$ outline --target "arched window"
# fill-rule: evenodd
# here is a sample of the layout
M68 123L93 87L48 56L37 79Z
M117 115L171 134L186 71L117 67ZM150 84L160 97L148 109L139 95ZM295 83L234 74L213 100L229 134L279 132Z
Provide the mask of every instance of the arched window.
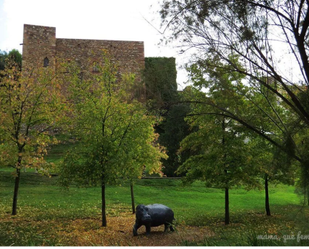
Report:
M44 65L42 66L47 67L49 66L49 60L46 56L44 59Z

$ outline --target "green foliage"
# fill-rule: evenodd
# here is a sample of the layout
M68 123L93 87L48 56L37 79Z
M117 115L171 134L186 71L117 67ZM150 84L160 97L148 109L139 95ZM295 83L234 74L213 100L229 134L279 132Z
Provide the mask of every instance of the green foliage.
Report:
M175 58L145 58L145 75L146 93L148 108L151 112L161 116L163 118L162 122L155 127L156 131L159 135L159 143L166 147L166 152L168 156L168 159L162 161L164 166L163 171L166 176L175 176L175 172L181 163L185 160L186 156L185 153L179 154L178 153L180 142L188 133L188 127L184 119L184 118L188 112L189 105L179 102L183 101L182 94L177 91Z
M176 75L177 73L175 65L175 58L155 58L149 57L145 59L145 76L146 92L146 96L147 100L154 100L154 105L158 108L163 107L166 102L172 102L177 96L177 90Z
M53 127L60 126L61 115L63 107L62 98L60 91L60 86L56 79L54 79L52 74L49 70L35 72L36 76L35 78L25 74L21 74L17 68L7 69L2 72L6 76L1 78L0 97L1 101L0 110L0 132L1 136L0 151L0 158L1 166L8 166L17 169L27 167L40 169L46 163L43 157L46 153L47 146L57 141L50 136ZM18 76L17 79L11 75Z
M158 130L161 131L160 134L159 140L162 145L166 147L168 158L163 160L163 164L164 166L163 171L165 175L170 176L176 176L176 172L179 166L187 159L188 155L188 151L179 152L180 143L189 133L189 126L185 121L185 117L189 111L189 104L178 104L170 107L169 111L166 114L164 121L160 125Z
M5 51L1 51L0 49L0 70L4 70L5 68L5 61L7 57L7 52Z
M4 70L6 66L7 67L11 68L14 66L21 70L22 66L22 56L18 50L14 49L8 52L10 53L5 52L7 51L1 51L0 49L0 71ZM1 74L0 76L1 78Z
M258 91L244 83L247 79L245 75L232 69L236 65L240 69L239 56L232 55L228 56L229 64L217 56L211 56L204 60L199 60L187 67L195 88L187 93L193 111L187 119L193 128L198 126L198 130L183 140L182 147L190 149L192 154L179 170L187 173L186 180L191 181L198 179L206 181L210 186L229 187L238 183L249 188L262 188L262 180L264 178L266 211L270 215L268 187L268 181L280 181L287 184L294 184L295 176L295 164L291 159L295 152L294 142L291 134L283 124L293 122L284 106L277 105L277 101L268 88L262 87ZM283 141L278 139L281 135ZM274 85L273 81L268 83ZM268 122L269 118L273 122Z
M17 201L21 169L32 168L48 174L48 172L53 165L47 162L44 158L47 152L47 146L57 143L57 139L53 138L53 128L59 128L61 125L63 110L65 108L60 84L52 71L35 69L29 74L20 72L20 67L14 62L5 66L5 70L1 71L0 86L0 167L9 167L15 169L15 181L12 214L16 216ZM11 54L12 59L17 54L14 50Z
M299 165L297 172L304 192L308 192L308 161L307 138L309 125L308 98L309 67L308 54L308 43L305 38L309 31L309 19L302 13L307 13L308 4L286 1L279 4L275 1L211 1L163 0L160 13L163 28L168 30L166 38L168 42L175 41L182 46L184 52L190 49L194 54L189 61L191 76L194 85L200 89L206 87L206 93L215 85L223 85L226 80L231 81L238 73L244 79L245 87L239 82L235 81L229 87L233 88L229 97L215 102L207 101L208 105L217 108L216 112L229 117L241 124L247 131L251 131L261 138L268 141L267 145L273 155L265 161L273 161L269 169L264 166L264 171L273 171L273 178L276 174L282 180L292 182L294 166ZM290 64L297 66L286 67ZM222 73L222 69L229 73Z
M82 185L90 185L110 183L115 183L118 179L141 177L144 169L151 173L160 173L161 164L160 159L165 157L163 150L156 141L157 137L154 132L153 126L155 123L155 119L147 114L147 110L143 104L131 98L130 93L134 87L134 75L123 75L121 79L117 78L117 65L111 62L107 54L104 54L104 62L102 65L96 64L99 73L94 75L84 75L82 82L79 76L79 72L72 64L71 73L76 76L71 77L71 84L69 90L69 94L72 104L71 116L73 132L78 142L73 150L69 151L64 160L61 170L61 174L64 184L74 181Z
M18 50L14 49L10 51L7 56L8 61L13 61L17 67L18 68L21 70L22 66L22 56Z
M191 128L197 127L197 130L185 138L181 143L181 149L189 149L191 152L190 158L179 168L179 172L187 172L186 179L192 181L197 179L205 181L211 186L225 188L229 188L236 185L244 185L250 188L259 186L250 153L250 147L246 144L247 135L246 131L234 120L216 107L217 106L227 109L231 112L243 113L244 109L239 109L239 106L244 106L245 100L236 94L240 91L246 91L246 88L240 83L244 76L238 73L231 73L229 65L225 65L218 60L209 60L202 62L208 65L215 64L218 67L205 67L201 62L194 64L188 69L196 87L200 89L207 88L207 94L193 88L187 92L188 100L192 102L191 107L191 112L186 120L190 124ZM237 57L231 57L229 58L237 63ZM209 78L204 78L206 73Z

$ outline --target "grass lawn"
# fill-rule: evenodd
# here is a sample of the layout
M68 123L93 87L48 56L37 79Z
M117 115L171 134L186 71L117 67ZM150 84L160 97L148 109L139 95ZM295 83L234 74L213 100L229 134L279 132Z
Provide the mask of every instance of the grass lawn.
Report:
M135 200L135 205L142 204L161 203L171 207L174 211L177 222L175 233L162 233L163 227L155 228L149 237L144 235L144 228L140 228L139 232L140 236L132 237L132 230L135 218L132 214L129 184L125 183L121 186L108 186L106 190L107 200L107 228L100 228L101 201L100 196L100 188L83 188L71 187L68 191L57 186L57 177L48 178L31 172L22 173L18 204L18 216L10 216L14 182L10 172L6 170L0 170L0 246L61 245L65 246L122 245L219 245L309 245L309 239L304 235L309 235L308 221L309 213L309 208L301 205L301 198L294 193L294 187L281 185L270 187L270 197L272 216L267 218L264 213L264 195L263 191L236 189L230 191L230 201L231 225L224 226L224 192L218 189L206 188L202 183L198 182L190 186L182 186L181 181L173 179L147 179L137 180L134 188Z

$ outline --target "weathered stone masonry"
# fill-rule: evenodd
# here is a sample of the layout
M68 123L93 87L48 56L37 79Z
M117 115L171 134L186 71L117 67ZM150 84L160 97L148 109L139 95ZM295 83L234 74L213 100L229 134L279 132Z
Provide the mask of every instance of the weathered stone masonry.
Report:
M51 27L45 27L30 25L24 25L23 49L23 58L22 65L25 70L34 67L39 66L43 66L44 58L48 58L49 62L49 66L55 68L56 48L56 32L55 28Z
M108 51L111 56L119 65L119 73L135 73L138 79L141 79L142 70L145 68L144 47L144 43L137 41L121 41L99 40L73 39L62 39L56 38L56 28L50 27L31 25L24 24L23 52L23 69L30 69L34 67L39 67L48 66L56 70L57 66L57 61L63 60L72 60L79 64L83 69L92 71L93 63L100 62L102 59L102 50Z

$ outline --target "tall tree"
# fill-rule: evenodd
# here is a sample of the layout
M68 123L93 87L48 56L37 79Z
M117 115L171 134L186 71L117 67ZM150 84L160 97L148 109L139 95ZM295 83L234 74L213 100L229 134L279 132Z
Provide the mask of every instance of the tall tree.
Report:
M150 173L161 173L161 164L160 159L166 157L162 147L157 142L157 136L154 132L155 119L147 114L145 105L131 98L131 94L134 89L134 75L123 75L119 80L117 65L113 63L107 54L104 54L104 60L102 64L96 64L99 73L80 76L79 70L70 72L77 77L70 77L71 84L68 90L72 105L72 131L77 140L75 148L66 155L61 170L62 183L68 186L70 182L74 181L80 185L88 186L91 185L101 185L102 213L102 226L107 226L106 211L105 189L107 184L112 184L120 180L131 179L141 176L145 169Z
M230 224L229 205L229 190L236 186L244 186L250 188L259 186L259 182L254 167L252 167L251 158L249 151L250 147L245 142L246 135L241 128L231 119L218 115L213 115L214 111L204 106L199 106L192 107L192 112L187 119L191 126L198 129L187 136L181 143L181 150L190 150L191 154L189 158L182 164L178 170L179 173L186 173L184 180L191 182L197 180L206 181L206 186L220 188L224 189L225 193L225 224ZM198 93L201 99L205 96L199 92ZM206 113L207 111L208 115L199 115L200 112Z
M15 169L15 182L12 211L13 216L17 214L17 204L21 172L21 168L28 167L40 170L47 171L50 166L44 159L44 156L47 152L47 146L57 141L52 135L53 128L59 127L62 115L63 105L63 99L61 93L61 87L54 74L48 70L34 70L32 76L25 73L21 73L19 67L8 67L0 73L4 76L0 78L0 166L7 166Z
M276 120L280 113L281 122L287 123L287 121L290 117L289 113L281 105L277 105L276 100L273 95L269 94L268 89L263 88L255 89L241 82L245 80L244 75L233 71L230 65L221 61L218 57L214 57L210 61L205 61L208 65L212 64L217 66L205 67L199 63L192 65L188 70L195 87L201 89L207 89L207 93L199 93L204 96L204 99L198 99L194 96L190 95L191 102L196 106L203 106L206 102L211 103L206 105L210 111L206 111L207 107L200 107L203 112L197 111L194 115L215 115L222 116L228 119L234 119L221 110L227 110L235 115L237 114L237 118L242 117L241 121L246 120L248 121L255 120L255 125L267 131L271 129L272 133L267 136L274 139L280 131L279 127L274 125L276 122L268 122L268 119ZM282 153L282 151L257 134L246 129L241 132L245 135L247 147L246 151L251 158L252 173L264 179L265 193L265 205L267 215L270 215L268 187L268 181L274 180L286 183L292 183L294 176L292 173L294 169L291 165L291 157L286 153ZM238 59L236 55L228 58L236 64ZM286 150L291 146L286 141L283 145ZM225 91L230 94L224 94ZM287 135L287 138L292 137Z
M238 186L242 185L250 188L259 186L256 168L252 164L252 158L250 152L250 146L246 143L247 133L238 123L213 106L200 104L209 99L215 104L236 112L245 112L244 108L241 109L238 107L246 105L246 101L237 95L237 91L246 91L246 86L240 87L243 75L236 73L232 74L227 72L229 67L222 64L219 69L213 71L209 70L209 79L205 80L198 68L194 66L190 67L191 76L197 81L202 81L204 85L208 89L207 93L192 88L188 99L191 103L191 112L187 119L192 127L197 127L197 130L186 137L181 143L181 149L191 149L191 154L188 160L180 167L179 172L186 172L186 179L191 181L199 179L205 181L209 186L223 188L225 191L225 224L229 224L230 220L229 209L229 191L234 185Z
M297 127L309 128L309 110L306 102L301 101L300 94L308 96L309 74L308 48L309 8L308 1L257 1L253 0L237 1L171 0L163 0L160 13L167 37L177 41L181 42L184 51L189 48L195 49L195 56L191 63L204 67L218 67L218 64L213 64L210 58L216 58L229 64L232 71L246 75L246 83L267 102L270 95L285 111L279 112L273 106L272 101L269 101L267 109L257 103L253 104L268 121L261 124L258 119L249 119L236 112L222 106L215 105L209 100L204 101L205 104L215 106L223 113L270 142L289 156L299 161L301 166L303 187L308 188L308 183L309 172L307 160L307 153L301 153L303 145L296 142L297 129L290 130L290 125L298 123ZM230 54L239 56L238 64L230 58ZM238 95L245 96L250 99L251 95L246 92L237 92ZM267 89L268 95L263 94L260 89ZM284 118L285 112L290 113L289 119ZM307 144L307 139L302 141Z
M250 148L250 154L252 158L252 165L255 169L257 176L261 178L264 182L265 202L265 212L267 216L271 216L271 207L270 203L271 198L269 190L269 183L276 183L280 182L286 184L293 185L296 177L296 171L295 164L293 164L291 159L288 155L277 148L265 140L255 134L251 133L248 137L247 143Z

